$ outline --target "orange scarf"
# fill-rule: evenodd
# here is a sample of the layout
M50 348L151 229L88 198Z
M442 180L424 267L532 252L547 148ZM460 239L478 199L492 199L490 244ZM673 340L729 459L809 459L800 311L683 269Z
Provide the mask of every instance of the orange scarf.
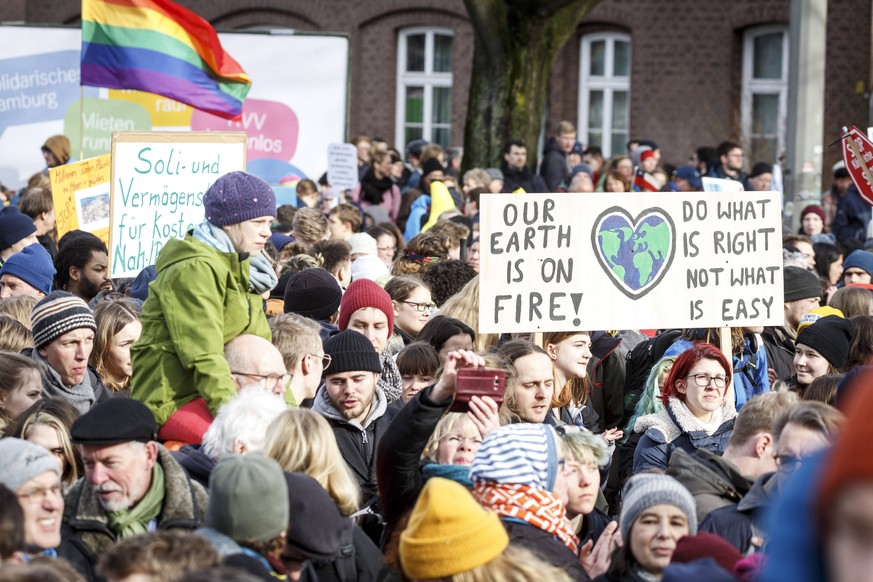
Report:
M496 512L499 516L521 520L556 537L572 551L574 555L578 555L578 539L574 534L566 515L564 504L550 492L537 488L520 484L510 484L485 481L475 482L474 495L482 506Z

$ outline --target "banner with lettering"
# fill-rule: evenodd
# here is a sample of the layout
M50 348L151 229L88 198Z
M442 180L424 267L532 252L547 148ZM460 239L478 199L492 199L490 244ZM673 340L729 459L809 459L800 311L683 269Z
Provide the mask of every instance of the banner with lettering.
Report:
M108 245L109 240L110 190L110 153L97 157L53 168L49 171L56 221L57 234L59 239L69 231L78 229L94 234Z
M217 178L232 171L243 171L246 166L246 135L241 132L114 132L112 137L110 253L110 273L114 278L133 277L146 266L153 265L163 245L172 237L183 238L187 232L204 219L202 196Z
M710 193L633 193L490 195L480 197L480 276L479 331L483 333L621 329L640 329L783 325L783 291L781 237L781 205L778 192L716 192Z

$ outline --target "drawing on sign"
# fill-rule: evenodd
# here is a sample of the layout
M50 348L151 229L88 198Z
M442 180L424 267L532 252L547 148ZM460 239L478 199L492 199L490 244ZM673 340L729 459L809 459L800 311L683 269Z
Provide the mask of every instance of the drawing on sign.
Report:
M644 296L658 285L671 266L675 252L675 225L667 212L659 208L649 208L640 213L635 219L621 207L613 206L601 213L595 221L591 236L594 252L601 266L615 286L628 297L635 300Z
M110 223L110 200L109 185L104 183L80 190L75 192L77 215L80 229L90 232L102 228L108 228Z

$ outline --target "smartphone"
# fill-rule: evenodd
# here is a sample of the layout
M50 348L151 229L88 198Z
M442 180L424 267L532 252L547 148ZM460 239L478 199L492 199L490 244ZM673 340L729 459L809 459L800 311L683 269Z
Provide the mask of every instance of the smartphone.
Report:
M486 368L463 368L457 371L456 394L454 400L449 410L453 412L467 412L469 408L469 402L472 396L489 396L500 406L503 401L505 381L505 373L501 370Z

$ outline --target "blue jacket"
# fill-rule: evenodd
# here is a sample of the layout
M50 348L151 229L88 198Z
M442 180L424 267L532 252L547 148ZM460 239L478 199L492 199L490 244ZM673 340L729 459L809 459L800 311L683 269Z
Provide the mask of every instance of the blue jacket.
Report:
M853 183L839 202L836 215L832 224L832 232L840 243L850 240L866 241L867 224L871 219L871 206L861 198L861 197Z
M412 204L409 215L406 222L406 226L404 234L404 238L407 242L412 238L421 232L422 222L422 218L429 215L430 209L431 199L430 195L422 194Z

